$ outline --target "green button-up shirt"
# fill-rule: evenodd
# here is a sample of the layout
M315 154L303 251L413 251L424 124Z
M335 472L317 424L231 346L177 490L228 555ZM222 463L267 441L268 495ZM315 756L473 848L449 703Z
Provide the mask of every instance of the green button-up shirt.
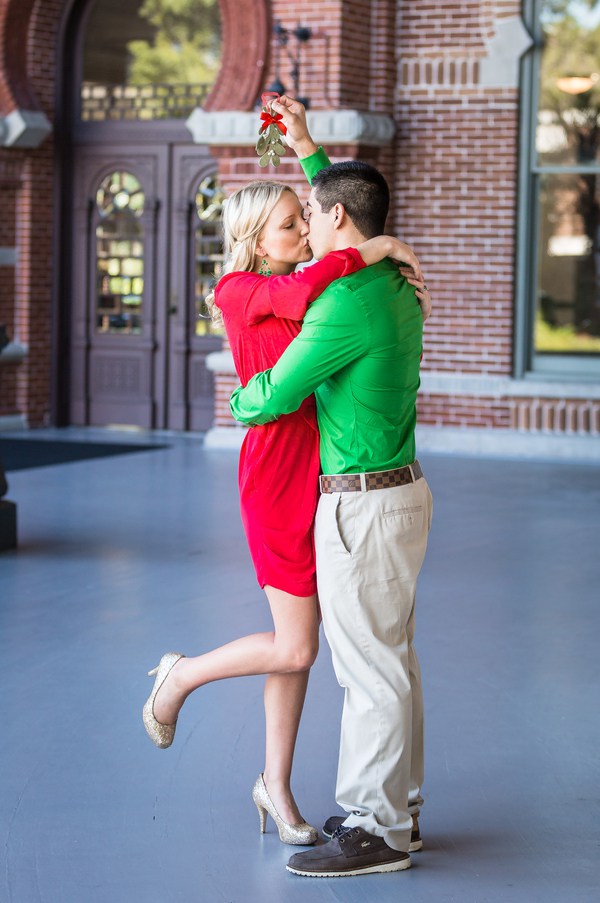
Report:
M264 424L297 409L305 397L315 392L320 438L321 467L324 473L333 474L387 470L413 462L415 457L416 401L422 345L422 315L413 287L401 276L396 265L387 259L332 283L308 309L300 334L293 340L275 366L253 377L244 388L238 387L231 397L231 412L236 420L249 424ZM320 151L300 162L309 180L320 170L330 164L326 154Z

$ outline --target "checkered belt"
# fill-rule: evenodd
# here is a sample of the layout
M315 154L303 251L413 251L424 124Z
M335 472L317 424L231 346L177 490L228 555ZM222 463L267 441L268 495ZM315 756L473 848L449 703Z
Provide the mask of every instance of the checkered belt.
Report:
M423 476L419 462L415 459L414 464L386 471L355 474L325 475L320 475L320 488L322 493L352 492L365 491L400 486L414 482Z

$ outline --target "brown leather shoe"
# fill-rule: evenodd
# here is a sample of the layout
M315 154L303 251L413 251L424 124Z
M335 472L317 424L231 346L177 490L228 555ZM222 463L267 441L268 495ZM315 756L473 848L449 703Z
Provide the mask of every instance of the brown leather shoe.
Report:
M388 846L382 838L370 834L359 828L348 828L342 825L334 831L332 838L328 843L305 852L296 854L290 858L287 868L292 873L309 877L332 877L355 876L364 874L404 870L411 867L410 857L408 853L396 851Z
M411 840L409 848L409 853L416 852L422 850L423 844L420 833L418 819L418 815L412 815L412 825ZM333 816L327 819L323 826L322 831L323 836L330 840L336 828L345 822L345 817Z

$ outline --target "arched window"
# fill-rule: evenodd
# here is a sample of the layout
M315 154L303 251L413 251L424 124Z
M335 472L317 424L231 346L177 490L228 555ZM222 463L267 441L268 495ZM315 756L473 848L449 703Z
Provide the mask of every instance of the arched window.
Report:
M128 172L116 171L104 178L97 192L96 201L100 221L96 229L96 329L97 333L130 334L139 334L142 328L144 281L144 233L139 218L143 212L145 198L139 182L135 176Z
M216 81L221 62L221 24L218 0L96 0L89 14L83 46L81 102L81 119L88 121L181 118L189 115L195 107L201 106Z
M523 216L530 220L522 234L530 239L521 243L522 270L529 270L527 294L529 298L529 369L542 373L597 373L600 366L600 2L593 0L532 0L529 11L537 48L529 65L527 91L531 98L531 139Z

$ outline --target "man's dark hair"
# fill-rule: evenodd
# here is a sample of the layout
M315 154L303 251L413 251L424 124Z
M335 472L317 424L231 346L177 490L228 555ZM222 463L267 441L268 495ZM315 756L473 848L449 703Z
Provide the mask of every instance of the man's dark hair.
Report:
M375 167L360 161L346 161L333 164L317 173L312 180L315 196L323 212L328 213L336 203L342 204L355 227L367 239L383 233L390 202L390 192L385 178Z

